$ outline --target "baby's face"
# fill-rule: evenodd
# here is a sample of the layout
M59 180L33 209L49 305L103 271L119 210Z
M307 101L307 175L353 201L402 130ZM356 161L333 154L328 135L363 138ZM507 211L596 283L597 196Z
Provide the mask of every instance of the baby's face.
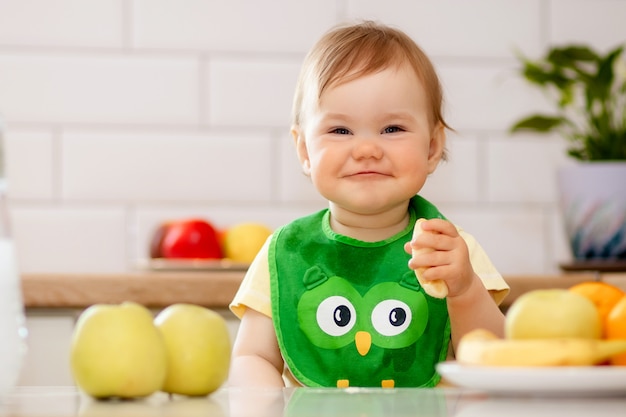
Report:
M432 128L429 118L429 104L423 85L409 66L397 68L390 68L346 82L332 85L322 95L317 106L309 106L304 115L304 125L296 134L298 141L298 154L304 170L320 193L338 207L364 214L385 211L404 203L421 189L429 173L433 172L441 157L445 139L442 127Z

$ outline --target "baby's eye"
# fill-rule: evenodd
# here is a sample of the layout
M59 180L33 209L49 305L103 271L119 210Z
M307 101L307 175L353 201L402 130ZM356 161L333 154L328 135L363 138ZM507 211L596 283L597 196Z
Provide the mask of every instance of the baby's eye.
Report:
M383 131L383 133L394 133L403 131L403 129L401 127L397 126L387 126Z
M341 135L346 135L350 134L350 132L349 130L345 128L339 127L340 128L336 128L332 129L330 133Z

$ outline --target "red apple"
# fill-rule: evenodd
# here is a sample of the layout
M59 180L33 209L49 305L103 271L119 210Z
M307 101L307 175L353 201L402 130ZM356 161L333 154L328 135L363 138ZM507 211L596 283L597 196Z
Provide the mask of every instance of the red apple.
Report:
M150 254L152 258L203 259L219 259L223 257L217 230L207 221L200 219L185 219L164 223L155 230L151 243L150 250Z

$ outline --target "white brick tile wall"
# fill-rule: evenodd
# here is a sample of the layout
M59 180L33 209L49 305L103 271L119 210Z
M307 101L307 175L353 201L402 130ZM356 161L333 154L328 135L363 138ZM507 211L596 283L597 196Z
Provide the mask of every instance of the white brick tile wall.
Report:
M23 0L19 1L11 0L0 0L0 45L21 46L27 47L38 46L93 47L121 47L123 43L123 10L124 0L92 0L88 2L73 0Z
M427 199L441 203L473 203L478 202L482 199L481 184L480 152L481 146L475 138L469 137L461 137L457 134L448 132L447 139L448 160L441 163L435 172L429 177L420 194Z
M439 72L445 95L447 121L455 129L463 130L476 129L491 129L506 130L517 119L537 110L546 108L546 104L542 95L538 92L529 88L518 76L514 65L452 65L440 64Z
M275 227L326 205L301 173L289 134L289 119L293 90L303 55L322 32L337 22L367 17L404 28L432 57L444 83L447 119L456 132L449 135L450 159L428 181L422 194L441 206L445 213L478 238L503 273L542 273L558 271L558 263L569 257L551 178L556 167L566 161L559 141L507 134L510 123L526 113L548 109L545 98L522 81L516 73L515 49L535 57L551 42L586 41L605 49L625 40L626 1L620 0L440 0L386 0L264 0L188 0L181 2L162 0L100 0L88 1L0 0L0 114L7 122L6 142L11 214L22 271L111 272L133 268L137 259L145 256L151 231L162 220L186 216L206 216L223 228L244 220L261 221Z
M622 0L599 0L595 1L585 0L551 0L550 5L550 15L553 23L550 27L550 41L559 44L563 44L579 42L587 43L598 48L605 49L615 47L619 44L623 44L626 39L626 26L624 22L626 18L626 3Z
M198 61L190 58L114 55L55 54L45 53L37 54L32 53L0 53L0 110L9 121L45 123L105 123L152 124L196 123L198 119Z
M529 205L525 206L511 206L456 209L444 210L445 214L454 222L458 224L466 231L474 236L485 250L496 267L503 274L543 274L549 266L548 248L544 233L546 223L546 216L540 207Z
M7 176L10 180L8 193L12 199L36 199L45 200L54 198L54 185L55 149L53 136L50 132L38 130L14 131L5 137L6 152Z
M515 0L476 0L470 1L448 0L431 1L427 0L389 0L384 2L375 0L348 0L348 15L353 18L365 18L384 21L396 25L404 30L410 35L430 54L470 57L510 57L515 47L527 51L537 51L542 45L541 10L542 0L519 1Z
M122 205L85 206L81 205L68 206L48 205L26 205L12 204L12 214L13 232L16 244L20 269L23 273L48 272L99 272L108 273L123 272L127 269L126 250L127 243L126 214Z
M216 51L278 52L304 52L330 26L336 23L339 2L332 0L298 1L286 0L237 0L227 1L187 0L182 3L166 0L138 0L134 2L133 22L134 44L139 47L193 49Z
M301 59L282 59L278 58L252 59L212 60L208 67L208 73L204 87L208 97L208 117L210 124L217 125L240 126L262 125L267 126L280 126L284 129L290 125L290 116L293 93L301 63Z
M563 141L553 137L531 138L522 136L513 138L507 137L501 137L490 141L488 149L487 165L488 193L487 200L491 202L538 203L555 204L558 199L556 183L556 171L566 163L565 148Z
M271 178L272 156L269 136L261 134L235 134L224 132L205 134L155 133L99 133L69 132L63 135L63 170L61 178L63 186L63 198L70 200L130 201L147 201L165 202L188 201L238 202L253 201L269 201L272 189Z

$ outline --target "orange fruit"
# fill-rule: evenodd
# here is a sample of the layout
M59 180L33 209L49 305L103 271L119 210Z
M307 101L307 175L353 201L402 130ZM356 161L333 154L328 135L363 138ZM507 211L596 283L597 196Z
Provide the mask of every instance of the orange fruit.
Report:
M577 293L587 298L595 304L603 324L606 324L607 317L613 308L626 293L619 288L610 284L604 282L590 281L577 284L569 288L570 291Z
M623 296L615 305L610 312L605 323L606 335L606 339L626 339L626 296ZM626 352L615 356L611 360L611 365L617 365L626 366Z

